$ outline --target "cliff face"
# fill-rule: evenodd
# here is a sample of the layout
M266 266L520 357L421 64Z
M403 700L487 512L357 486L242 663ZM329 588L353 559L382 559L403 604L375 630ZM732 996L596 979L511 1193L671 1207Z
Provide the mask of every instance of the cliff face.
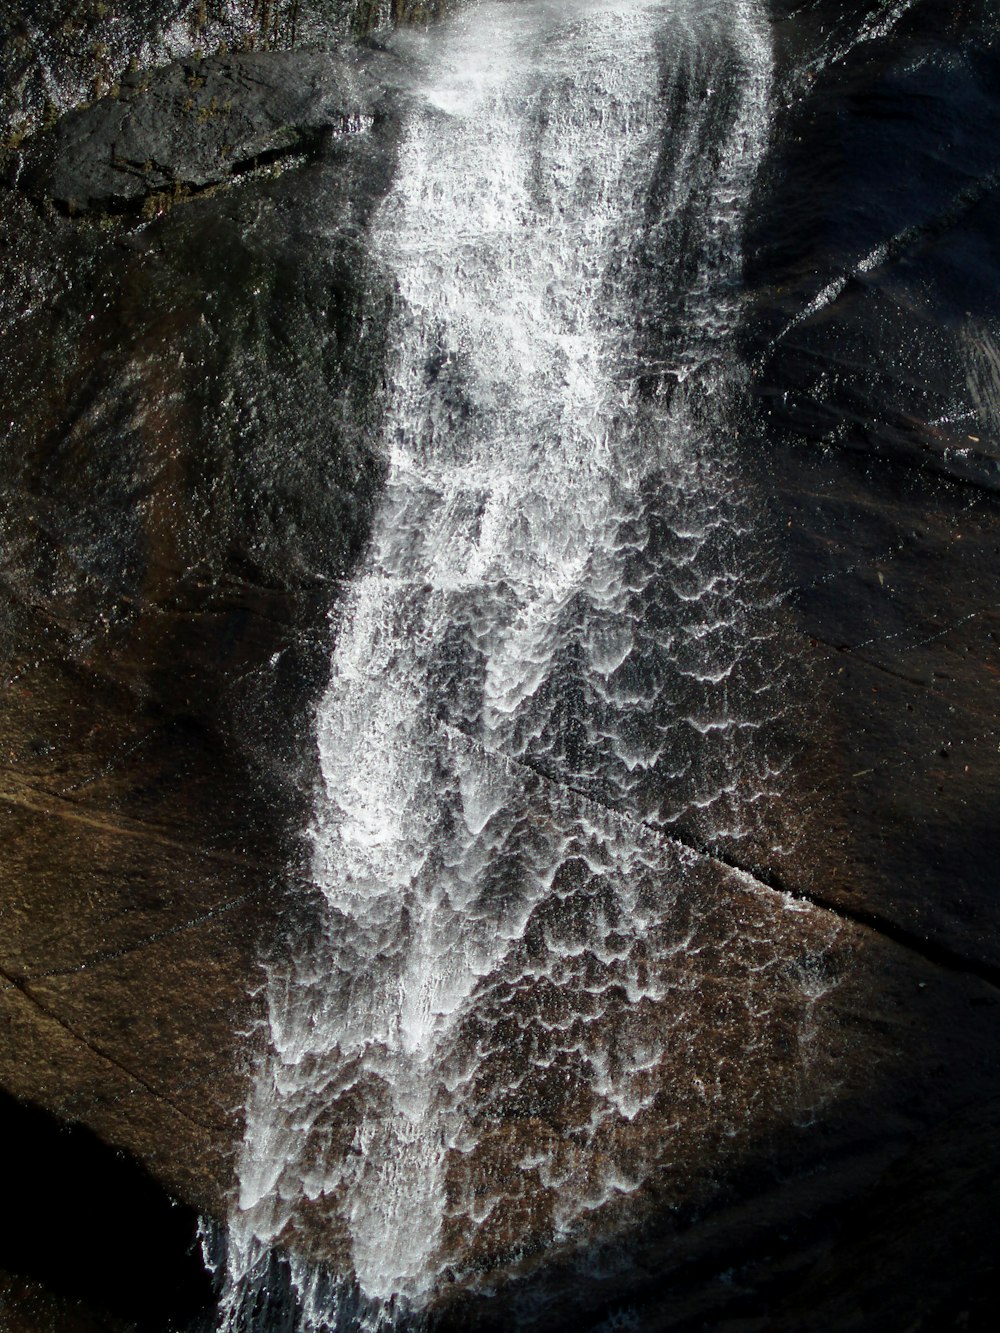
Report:
M383 469L375 450L380 328L360 302L369 282L362 249L366 218L390 171L393 129L357 61L270 54L173 66L66 120L7 163L16 185L3 196L5 398L3 624L3 1084L12 1094L85 1124L144 1163L173 1193L217 1216L224 1212L242 1111L247 1028L254 1020L259 951L297 864L296 833L305 821L310 699L328 671L328 609L363 540ZM205 152L220 121L246 150ZM109 165L128 143L139 169ZM124 137L119 116L137 111Z
M945 962L997 978L996 827L987 805L998 774L997 716L989 695L998 664L994 600L998 477L995 338L997 307L990 243L997 204L996 36L988 8L920 5L902 15L891 31L787 81L778 141L759 205L749 275L755 309L746 331L786 540L790 603L831 687L839 743L808 764L816 778L826 769L833 819L817 832L825 893L843 908L865 912Z
M313 774L310 709L329 667L329 608L363 545L385 467L377 449L383 327L363 298L383 281L365 259L365 225L392 176L397 69L384 51L288 54L259 48L323 42L374 26L382 10L313 5L21 5L5 26L0 326L3 408L0 756L0 1085L134 1156L170 1193L218 1218L224 1214L238 1144L262 947L288 922L308 873L299 845ZM795 714L796 807L741 867L804 904L786 939L801 967L833 933L838 987L821 986L829 1088L811 1123L764 1110L734 1157L710 1147L719 1122L694 1118L686 1168L658 1227L634 1239L646 1270L585 1291L592 1309L638 1308L641 1327L984 1328L995 1290L995 1264L978 1243L994 1207L998 943L996 784L1000 778L1000 733L992 687L998 675L998 402L996 43L988 5L875 5L774 6L782 83L774 143L751 228L743 337L758 408L747 446L764 479L786 627L816 705ZM711 924L703 1063L736 1068L729 1105L797 1068L789 1029L776 1032L763 1071L740 1052L747 1029L730 1002L752 983L754 957L727 946L761 916L761 897L735 895L727 866L703 866L705 900L722 891L738 904ZM535 1265L511 1296L556 1328L555 1301L581 1300L578 1268ZM464 1306L455 1321L502 1326L510 1305ZM4 1295L30 1323L38 1296L13 1282Z

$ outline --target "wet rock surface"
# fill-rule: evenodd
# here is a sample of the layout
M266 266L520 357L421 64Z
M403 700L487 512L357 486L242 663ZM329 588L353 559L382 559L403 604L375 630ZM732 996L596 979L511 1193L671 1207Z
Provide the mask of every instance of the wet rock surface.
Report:
M0 121L2 132L15 142L70 108L98 100L113 90L130 71L153 69L173 61L230 51L287 49L304 41L330 42L347 35L355 20L353 0L5 0L0 5Z
M327 138L368 129L379 110L381 86L364 73L364 51L345 56L307 52L271 52L188 61L151 72L126 74L116 95L62 118L51 133L38 135L10 168L20 190L41 201L51 201L66 212L119 211L138 208L153 195L186 196L271 163L316 155Z
M997 440L1000 326L995 275L996 49L989 6L917 4L881 32L879 5L790 7L781 27L784 101L751 235L745 340L758 406L755 429L790 628L816 706L800 712L800 756L786 838L753 850L748 881L710 859L700 866L701 954L683 997L706 1022L663 1079L689 1095L662 1188L642 1222L576 1258L529 1250L535 1219L516 1215L483 1245L494 1291L439 1301L445 1328L602 1328L775 1330L988 1329L998 1286L991 1231L1000 1151L993 1125L1000 1084L996 785L1000 782ZM363 544L384 468L375 450L382 332L363 319L365 221L392 173L392 123L345 134L344 118L367 114L380 83L350 57L258 55L181 62L65 119L8 163L0 235L8 278L0 302L5 425L0 626L3 655L0 1084L129 1153L185 1202L221 1218L231 1186L261 951L307 874L296 835L307 817L312 770L309 710L329 663L328 609ZM804 1059L802 1015L773 1002L783 983L767 982L768 1029L751 1058L760 938L786 944L797 983L813 968L818 1069ZM35 1330L60 1317L21 1272L0 1289L11 1328ZM292 170L255 175L168 211L165 196L225 183L273 154ZM690 1080L712 1068L720 1083L698 1106ZM115 1316L80 1314L80 1328L117 1327ZM146 220L108 217L155 200ZM85 212L86 220L54 216L43 201Z
M245 1093L246 1028L254 1019L259 957L297 864L296 837L307 810L309 702L328 669L329 604L365 537L383 466L374 448L372 374L378 363L378 318L361 323L365 218L384 185L392 155L392 128L345 137L333 110L332 139L282 175L267 174L138 223L71 223L17 191L3 196L2 241L6 270L0 347L5 383L2 610L4 672L2 980L3 1084L11 1093L92 1128L108 1143L134 1154L168 1190L216 1216L224 1212Z
M876 914L955 963L997 977L997 834L988 807L1000 773L994 684L999 666L995 590L1000 563L996 482L996 368L992 351L998 314L992 215L997 196L996 32L989 8L917 5L895 27L818 70L805 87L794 88L760 206L748 277L758 293L749 329L756 390L771 453L776 526L784 530L789 602L827 680L836 742L806 765L820 782L832 819L813 841L824 890L840 903Z
M41 125L51 125L62 113L117 93L130 76L186 60L233 53L314 49L327 52L346 41L394 24L424 23L455 7L451 0L0 0L0 146L16 145Z

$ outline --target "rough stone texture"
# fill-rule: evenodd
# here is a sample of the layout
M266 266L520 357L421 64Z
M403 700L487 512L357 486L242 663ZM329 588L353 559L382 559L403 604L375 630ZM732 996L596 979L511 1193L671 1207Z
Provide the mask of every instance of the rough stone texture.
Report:
M3 201L2 242L11 277L0 308L5 404L0 632L3 656L0 818L3 822L0 967L1 1083L13 1094L85 1124L144 1163L169 1190L215 1215L223 1214L240 1127L258 961L297 861L296 839L309 789L309 700L326 676L329 603L365 537L383 466L374 449L380 327L361 297L379 278L366 273L360 238L392 160L392 126L344 137L333 134L285 175L260 177L137 226L80 226L9 195ZM259 112L252 80L243 84L250 119Z
M847 451L814 455L792 445L777 448L790 549L802 575L789 594L827 697L827 725L810 739L807 764L819 785L807 856L809 878L826 901L876 917L905 934L909 944L996 979L998 965L996 870L1000 850L991 794L1000 778L1000 727L992 693L1000 663L995 595L1000 529L995 498L881 461L874 465Z
M136 207L153 194L194 192L230 179L263 163L312 152L324 136L363 131L378 113L379 89L364 75L362 52L346 56L308 52L272 52L264 54L192 60L157 71L124 76L119 94L62 118L51 133L36 135L13 167L18 187L39 200L50 200L69 212L109 211Z
M19 142L40 125L50 124L63 112L113 94L134 71L231 52L320 49L397 24L422 24L453 7L453 0L0 0L0 145Z
M996 873L1000 849L990 794L1000 778L1000 722L992 689L1000 666L995 588L1000 567L995 340L999 311L993 243L998 176L995 28L987 8L921 5L887 38L866 43L820 72L788 111L761 204L750 277L758 292L750 348L768 441L775 527L784 531L789 603L826 686L828 728L813 735L806 769L818 784L822 804L810 838L812 866L780 867L782 876L811 877L827 900L878 916L922 945L997 978L1000 907Z

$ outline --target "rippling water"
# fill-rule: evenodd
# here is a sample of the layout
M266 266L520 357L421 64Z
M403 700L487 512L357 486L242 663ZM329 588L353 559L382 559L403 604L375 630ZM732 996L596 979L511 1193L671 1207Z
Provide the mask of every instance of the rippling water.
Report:
M721 1098L693 1068L688 1089L671 1086L662 1071L706 1023L689 968L712 903L697 851L731 851L755 833L782 780L769 735L783 707L780 653L733 439L743 373L733 350L743 219L768 132L771 58L763 7L749 0L593 0L575 5L484 5L404 46L419 71L395 185L373 229L373 260L396 281L384 444L392 466L367 559L337 609L337 644L317 723L322 772L311 835L324 919L269 975L270 1045L252 1095L231 1231L224 1323L253 1328L273 1245L327 1259L326 1278L299 1258L291 1266L306 1329L379 1327L426 1305L442 1282L469 1282L526 1254L572 1244L642 1210L687 1099ZM725 940L755 978L773 965L773 949L726 926Z

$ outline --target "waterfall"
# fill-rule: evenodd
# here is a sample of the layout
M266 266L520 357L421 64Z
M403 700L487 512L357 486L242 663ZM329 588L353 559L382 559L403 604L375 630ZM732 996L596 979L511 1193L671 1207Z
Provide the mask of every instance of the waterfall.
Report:
M424 35L397 39L419 69L394 186L373 228L371 259L395 281L384 447L392 466L366 560L336 608L336 646L316 731L322 771L311 830L314 878L323 893L321 920L268 974L269 1045L253 1086L230 1234L224 1326L254 1328L273 1246L289 1253L302 1328L379 1328L426 1305L440 1287L582 1238L641 1207L675 1115L659 1069L666 1050L686 1041L675 963L697 930L689 887L699 876L699 849L730 849L753 836L782 776L767 730L783 706L762 571L753 562L752 512L732 448L742 371L734 348L742 222L767 135L772 58L763 6L754 0L586 0L573 4L482 4Z

